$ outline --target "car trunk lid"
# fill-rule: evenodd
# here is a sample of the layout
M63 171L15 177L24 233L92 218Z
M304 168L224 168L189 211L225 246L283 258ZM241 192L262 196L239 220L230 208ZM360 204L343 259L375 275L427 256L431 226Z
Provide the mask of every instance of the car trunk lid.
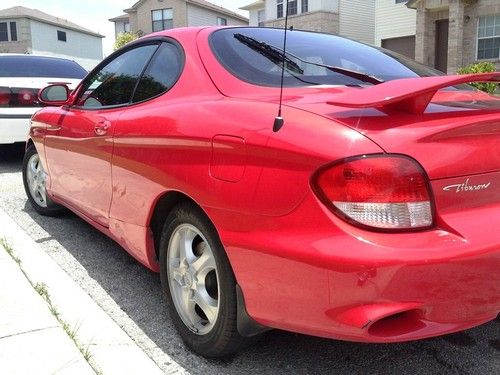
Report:
M499 171L500 167L500 98L469 89L455 88L446 88L449 86L474 81L500 81L500 73L464 76L449 76L405 79L392 81L368 88L333 88L322 94L284 97L286 105L317 113L355 129L375 142L386 152L409 155L421 163L431 180L458 177L464 177Z

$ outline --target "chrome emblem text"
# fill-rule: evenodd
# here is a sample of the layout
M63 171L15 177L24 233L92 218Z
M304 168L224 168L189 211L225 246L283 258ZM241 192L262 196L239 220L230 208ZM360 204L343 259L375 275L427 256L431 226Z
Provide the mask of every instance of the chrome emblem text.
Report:
M468 178L465 182L457 184L449 185L443 188L444 191L455 191L456 193L463 192L469 192L483 190L487 189L491 186L491 182L475 185L471 185L469 184L469 180Z

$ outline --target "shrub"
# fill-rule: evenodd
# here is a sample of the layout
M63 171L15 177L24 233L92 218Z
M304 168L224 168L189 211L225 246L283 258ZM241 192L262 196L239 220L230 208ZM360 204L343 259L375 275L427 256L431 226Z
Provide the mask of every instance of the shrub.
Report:
M115 51L119 49L125 45L137 39L138 37L136 34L127 32L122 32L117 35L116 40L114 45L114 49Z
M459 69L458 74L467 74L484 73L495 72L496 68L494 64L490 62L478 62L480 63L475 63L463 68ZM498 84L494 83L481 83L471 83L471 85L480 90L488 93L492 94L498 89Z

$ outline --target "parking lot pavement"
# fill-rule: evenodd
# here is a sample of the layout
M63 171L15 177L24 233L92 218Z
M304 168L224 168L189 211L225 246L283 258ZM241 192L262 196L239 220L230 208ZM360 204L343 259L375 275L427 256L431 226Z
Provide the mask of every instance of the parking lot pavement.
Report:
M26 202L21 179L21 159L0 150L0 206L53 258L100 306L165 372L173 360L188 372L194 374L216 373L221 374L283 374L292 372L303 374L314 373L385 374L389 373L450 374L500 374L500 319L472 330L444 337L402 344L363 344L335 341L278 331L271 331L264 335L259 343L236 357L223 361L208 361L189 352L183 345L169 320L165 304L161 298L159 277L141 266L114 242L72 214L68 214L60 218L47 218L37 215Z

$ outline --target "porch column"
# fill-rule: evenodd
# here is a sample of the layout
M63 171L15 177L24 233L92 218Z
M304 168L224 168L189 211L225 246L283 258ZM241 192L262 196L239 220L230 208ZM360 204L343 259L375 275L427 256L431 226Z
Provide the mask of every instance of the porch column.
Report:
M448 51L448 73L456 73L459 68L463 66L463 40L464 18L464 2L461 0L449 0L449 28Z
M416 29L415 59L415 60L426 65L433 65L432 52L434 50L434 46L429 44L430 38L430 34L433 34L435 25L433 23L431 19L430 12L425 6L425 1L421 1L417 6Z

